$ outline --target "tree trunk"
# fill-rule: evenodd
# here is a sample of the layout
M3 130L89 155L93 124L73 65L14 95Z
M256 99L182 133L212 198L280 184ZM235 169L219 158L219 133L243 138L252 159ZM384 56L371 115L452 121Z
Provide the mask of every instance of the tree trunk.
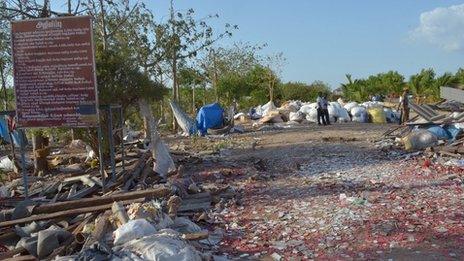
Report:
M68 0L67 2L68 10L68 14L71 15L72 14L71 1L72 0Z
M172 92L173 97L172 97L174 101L178 103L180 106L178 93L177 78L177 64L176 53L174 49L173 53L172 62L172 71L173 85L172 90L173 88L173 94ZM173 130L176 131L178 128L178 124L173 114L173 123L172 121L173 126Z
M106 22L104 5L104 1L102 0L100 0L101 21L101 29L102 37L103 49L106 50L107 46L107 39Z
M271 83L269 83L269 97L271 102L273 102L274 95L273 91L274 92L273 84Z
M205 84L203 87L203 105L206 105L207 101L206 98L206 94L207 90Z
M215 101L217 102L219 101L218 86L218 75L215 67L215 63L214 65L213 80L213 86L215 93Z
M141 115L143 120L143 126L144 134L144 138L148 140L149 141L151 141L151 130L149 122L149 120L146 115ZM148 102L143 98L141 98L141 99L144 104L148 104Z
M6 86L6 82L4 76L4 64L3 61L0 65L0 74L2 87L4 95L4 109L5 111L8 110L8 98Z
M6 84L4 73L4 64L3 61L0 65L0 73L1 81L4 97L4 110L7 111L8 109L8 97L7 93ZM11 131L10 126L8 126L8 133L10 140L10 144L12 160L15 164L16 160L15 151L15 146L13 140L12 129Z
M194 116L196 112L195 99L195 85L192 85L192 112Z

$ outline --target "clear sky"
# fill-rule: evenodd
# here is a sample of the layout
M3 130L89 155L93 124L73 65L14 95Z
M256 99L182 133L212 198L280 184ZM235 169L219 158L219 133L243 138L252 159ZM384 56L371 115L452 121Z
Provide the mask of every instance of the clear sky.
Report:
M213 23L218 26L227 22L238 25L239 29L230 40L223 41L223 46L235 40L259 44L267 42L268 46L263 53L283 52L288 61L282 74L284 81L298 81L311 82L315 80L325 81L335 88L345 80L345 74L349 73L356 77L364 77L375 73L396 70L408 77L423 68L433 67L439 74L448 71L455 72L460 66L464 67L464 1L440 0L393 0L383 1L361 0L222 0L177 0L174 8L184 10L192 7L200 17L209 14L219 14L220 18ZM152 9L157 17L166 19L170 0L146 0L147 5Z
M194 9L199 17L204 17L210 14L219 14L220 18L212 21L213 27L222 28L225 23L236 24L240 27L231 39L223 40L220 44L226 46L236 42L247 42L253 44L265 44L269 45L261 52L268 54L283 52L287 60L282 76L284 81L301 81L309 83L318 80L329 83L332 88L337 88L345 79L345 74L349 73L358 78L394 69L408 78L412 74L419 72L421 68L434 68L437 73L454 72L460 67L464 67L464 0L337 0L175 0L175 9L180 10ZM159 21L168 19L170 0L138 0L145 2ZM65 0L52 0L53 5L59 6L65 4ZM137 0L130 0L134 4Z

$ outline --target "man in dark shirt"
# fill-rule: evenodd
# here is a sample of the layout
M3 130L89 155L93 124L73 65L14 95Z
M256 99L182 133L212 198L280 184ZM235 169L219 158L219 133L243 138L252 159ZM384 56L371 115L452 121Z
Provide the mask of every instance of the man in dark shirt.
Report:
M400 98L398 106L398 110L401 110L400 124L404 124L408 122L409 120L409 89L405 88L403 93L401 97Z

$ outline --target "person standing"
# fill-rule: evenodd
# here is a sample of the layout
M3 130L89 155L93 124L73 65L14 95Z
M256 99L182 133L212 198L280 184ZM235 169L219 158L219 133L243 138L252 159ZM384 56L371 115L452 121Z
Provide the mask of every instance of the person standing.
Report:
M396 109L401 110L400 119L400 124L406 124L409 120L409 89L407 88L405 88L399 100L398 108Z
M328 108L328 102L327 95L324 95L322 101L323 106L322 111L324 119L325 117L325 122L327 125L331 125L330 120Z
M323 108L324 106L324 98L322 92L318 93L317 102L317 117L318 125L321 125L321 120L323 125L326 125L326 121L325 120Z

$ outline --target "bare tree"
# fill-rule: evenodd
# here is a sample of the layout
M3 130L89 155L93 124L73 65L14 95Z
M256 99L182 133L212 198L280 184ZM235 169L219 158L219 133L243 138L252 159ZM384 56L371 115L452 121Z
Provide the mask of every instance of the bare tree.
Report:
M172 82L172 99L179 103L179 89L177 76L178 72L178 63L182 61L194 58L201 52L221 39L232 35L232 31L239 28L228 24L225 25L225 30L217 35L214 35L212 27L207 24L207 20L218 17L218 15L210 15L204 18L200 19L195 18L193 9L189 9L184 13L175 11L173 0L171 0L170 17L167 24L158 26L157 39L158 43L162 48L170 65ZM173 119L173 125L176 130L176 123Z
M266 68L266 81L268 86L269 96L270 101L273 102L274 100L274 93L275 87L282 72L283 66L284 66L286 62L286 58L284 57L282 52L280 52L275 54L266 56L264 59L264 64Z

